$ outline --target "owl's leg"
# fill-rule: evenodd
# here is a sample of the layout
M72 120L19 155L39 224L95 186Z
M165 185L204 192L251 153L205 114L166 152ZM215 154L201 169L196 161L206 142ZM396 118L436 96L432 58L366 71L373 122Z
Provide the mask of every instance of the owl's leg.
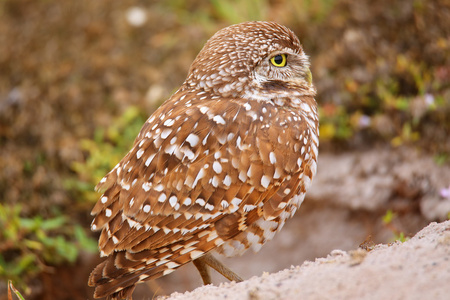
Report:
M214 269L230 281L241 282L243 281L243 279L224 265L210 254L208 253L203 256L193 261L194 264L197 268L200 274L205 285L211 283L211 278L209 272L208 266Z
M193 263L199 272L202 278L204 286L212 283L209 268L208 266L202 258L204 258L203 257L193 261Z

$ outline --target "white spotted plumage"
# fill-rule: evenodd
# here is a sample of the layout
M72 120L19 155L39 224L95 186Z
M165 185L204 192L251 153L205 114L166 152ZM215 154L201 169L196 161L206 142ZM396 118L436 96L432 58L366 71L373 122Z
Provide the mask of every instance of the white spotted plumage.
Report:
M240 255L250 248L257 251L282 228L287 218L291 217L300 205L315 173L318 150L318 114L314 98L315 90L310 80L308 59L292 31L273 22L248 22L225 28L217 33L208 41L191 66L186 80L177 92L150 116L138 136L131 150L112 171L101 180L97 187L105 192L92 210L94 217L91 230L100 230L99 249L106 260L95 268L90 277L89 284L96 287L95 296L111 299L130 298L136 283L166 275L182 265L199 258L213 250L228 256ZM282 68L270 64L270 58L281 53L287 55L287 65Z

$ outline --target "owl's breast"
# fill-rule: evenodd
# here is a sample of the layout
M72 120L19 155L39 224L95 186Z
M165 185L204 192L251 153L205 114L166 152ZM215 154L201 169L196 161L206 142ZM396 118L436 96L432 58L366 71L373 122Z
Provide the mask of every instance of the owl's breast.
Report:
M249 180L256 178L251 184L260 187L259 191L266 196L258 205L258 217L241 233L221 245L217 250L227 256L241 255L248 249L258 251L264 243L272 239L276 233L283 227L287 219L293 216L304 200L306 192L310 186L317 169L318 143L318 119L315 107L311 108L297 109L278 107L269 103L247 103L242 106L246 116L251 122L242 122L248 125L246 129L247 135L243 139L246 145L252 145L244 149L243 153L249 152L250 165L259 164L263 166L258 169L262 174L250 176ZM240 212L245 216L246 212Z

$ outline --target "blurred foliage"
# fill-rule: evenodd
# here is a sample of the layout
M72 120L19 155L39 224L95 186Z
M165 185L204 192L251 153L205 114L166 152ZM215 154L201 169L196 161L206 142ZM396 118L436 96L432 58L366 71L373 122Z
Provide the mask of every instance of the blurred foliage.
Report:
M79 225L69 221L67 217L61 215L53 218L44 219L40 216L36 216L32 218L25 218L20 216L22 205L13 206L0 204L0 239L2 242L0 246L0 278L13 280L22 285L29 277L41 272L45 271L53 266L63 263L74 263L80 250L95 252L97 249L96 242L87 236L84 228Z
M267 9L269 9L268 1L266 0L262 1L258 0L247 0L237 1L239 0L229 1L211 0L212 6L219 16L228 22L232 24L239 23L248 20L263 20L267 18Z
M390 76L378 78L375 82L360 84L355 80L349 79L345 82L345 89L350 93L358 98L358 102L348 106L338 105L331 103L324 104L320 110L321 114L321 138L325 140L333 140L349 141L357 134L365 134L373 139L377 134L380 139L388 140L395 147L420 141L425 126L429 125L431 119L441 125L445 132L450 131L450 125L445 114L450 112L450 101L438 93L445 85L444 79L434 79L427 68L423 63L417 63L410 61L403 55L398 55L395 72L401 72L403 77ZM406 94L401 92L400 88L405 77L412 78L412 89L416 92L411 95L409 90ZM434 90L436 95L430 93Z
M450 120L450 54L450 4L445 1L400 1L378 1L376 5L369 1L337 1L327 19L312 32L321 37L316 41L305 40L304 44L311 42L311 48L319 50L312 57L312 69L318 92L318 99L321 106L321 130L322 148L341 146L362 148L387 143L394 147L405 146L420 147L442 158L450 152Z
M89 202L89 207L98 200L99 194L93 190L100 179L105 175L114 167L129 150L146 119L146 115L135 106L131 106L125 110L124 114L114 119L109 127L96 129L93 139L83 139L81 142L81 149L87 152L87 156L86 161L82 162L75 161L71 166L78 176L67 179L66 183L66 187L74 192L79 192L76 198Z

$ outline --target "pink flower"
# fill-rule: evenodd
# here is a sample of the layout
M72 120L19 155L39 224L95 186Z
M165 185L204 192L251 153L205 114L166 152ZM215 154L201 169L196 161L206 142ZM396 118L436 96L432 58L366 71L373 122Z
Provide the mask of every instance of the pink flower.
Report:
M450 186L447 188L442 188L440 191L440 193L441 197L450 199Z

